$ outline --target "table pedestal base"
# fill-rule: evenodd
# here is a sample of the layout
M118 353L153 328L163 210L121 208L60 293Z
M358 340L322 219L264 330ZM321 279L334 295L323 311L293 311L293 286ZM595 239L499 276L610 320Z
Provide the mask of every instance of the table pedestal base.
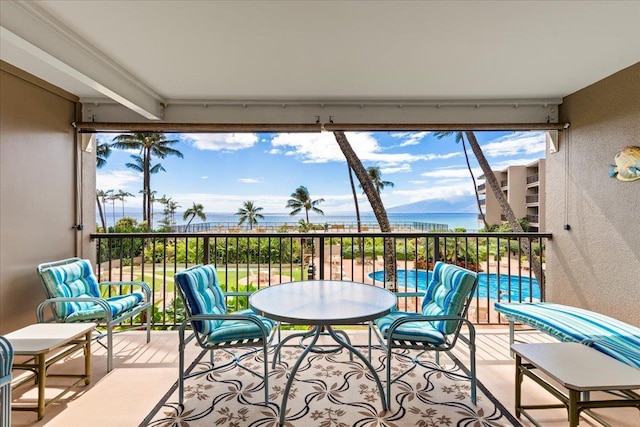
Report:
M276 360L283 343L298 336L311 337L311 341L304 349L302 353L292 368L287 381L280 409L280 414L279 425L284 426L285 421L287 401L294 378L302 362L309 352L313 351L313 347L323 333L323 325L315 325L311 331L300 334L295 334L286 338L278 344L274 357L273 366L275 367ZM344 331L336 331L329 325L324 325L328 334L334 339L339 346L348 349L352 355L358 356L371 372L379 391L384 412L388 409L381 381L373 366L365 356L351 344ZM330 352L328 351L319 351L322 352ZM337 351L333 349L330 351Z

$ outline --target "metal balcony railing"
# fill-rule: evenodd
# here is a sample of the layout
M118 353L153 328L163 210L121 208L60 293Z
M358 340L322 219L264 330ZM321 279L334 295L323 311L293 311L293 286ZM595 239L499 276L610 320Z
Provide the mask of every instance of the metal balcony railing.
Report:
M537 194L533 195L527 195L526 198L526 203L537 203L539 200L539 195Z
M398 295L398 309L418 312L434 261L439 260L460 265L480 273L480 284L469 315L471 320L480 324L506 323L493 310L493 301L544 301L544 277L536 278L527 261L534 255L544 257L546 242L552 235L544 233L502 233L378 232L356 233L319 231L308 233L103 233L90 235L96 246L96 271L99 281L114 281L143 280L153 289L154 327L171 328L180 324L184 316L184 310L174 283L174 273L196 264L215 264L221 285L227 296L227 303L231 311L247 308L249 295L259 289L290 281L317 279L356 281L394 289ZM395 251L397 280L389 276L393 268L384 265L388 251ZM529 240L530 253L524 253L519 239Z
M533 174L526 177L526 183L529 184L535 183L539 181L539 173L535 173L537 174Z

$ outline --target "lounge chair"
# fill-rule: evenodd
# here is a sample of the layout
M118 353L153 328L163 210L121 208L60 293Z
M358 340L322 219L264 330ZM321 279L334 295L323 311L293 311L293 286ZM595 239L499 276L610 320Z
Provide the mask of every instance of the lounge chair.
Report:
M37 308L37 319L39 323L50 321L63 322L94 322L107 328L107 372L111 371L113 367L113 327L145 311L146 317L141 325L132 328L140 328L146 326L147 344L150 340L150 334L152 318L151 289L147 284L141 281L105 282L98 283L89 260L77 258L71 258L38 265L37 270L43 286L46 298ZM101 288L116 287L120 289L116 296L105 298L101 297ZM53 318L45 319L44 311L47 307L51 308ZM104 335L100 334L98 340Z
M566 342L577 342L587 345L612 357L628 365L640 368L640 328L628 324L608 316L580 308L548 302L526 303L502 303L496 302L494 305L497 312L509 319L510 329L510 345L515 341L515 321L539 330Z
M269 392L268 381L268 361L267 348L274 338L274 321L258 315L250 309L228 313L224 294L218 283L217 273L213 265L197 265L175 274L175 279L186 310L187 318L179 327L179 401L181 405L184 400L184 380L233 363L262 379L265 387L265 404L267 404ZM206 371L185 373L185 346L195 338L200 347L210 351L211 368ZM262 375L241 364L242 359L260 350L263 352L264 374ZM217 367L214 363L214 352L218 348L226 351L233 356L228 363ZM251 347L251 350L238 356L226 350L234 347ZM188 336L188 330L193 330Z
M478 283L477 273L454 265L436 262L431 280L427 288L422 304L422 313L395 311L369 324L369 343L371 348L371 331L375 333L380 345L387 354L386 366L387 382L386 398L389 408L391 404L391 384L404 376L418 365L430 369L434 368L421 363L420 357L425 351L436 351L436 363L439 364L439 352L452 350L459 339L468 345L470 354L470 375L465 377L471 380L471 401L476 404L475 330L473 325L466 317L472 297ZM401 354L396 356L411 359L412 367L391 379L391 368L394 349L414 349L421 350L414 358ZM464 336L461 332L463 324L467 326L469 337Z

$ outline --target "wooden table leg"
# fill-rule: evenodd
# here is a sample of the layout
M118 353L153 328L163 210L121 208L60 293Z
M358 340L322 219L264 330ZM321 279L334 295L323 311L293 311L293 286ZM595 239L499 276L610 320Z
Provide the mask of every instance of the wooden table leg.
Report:
M86 335L85 340L86 340L84 348L85 368L85 385L89 385L91 381L91 339L92 331L88 331Z
M577 404L578 400L579 392L574 390L569 389L569 406L568 410L569 414L569 423L570 427L577 427L579 420L578 406Z
M37 408L38 420L40 420L44 417L45 409L45 392L46 370L46 354L39 354L35 356L37 360L37 375L36 373L38 384L38 399Z
M517 418L521 418L521 389L522 385L523 377L521 370L521 356L516 354L515 361L515 413Z

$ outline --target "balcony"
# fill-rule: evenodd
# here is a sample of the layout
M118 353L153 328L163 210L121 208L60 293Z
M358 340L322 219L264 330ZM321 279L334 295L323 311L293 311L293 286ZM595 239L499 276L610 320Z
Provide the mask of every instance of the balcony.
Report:
M526 183L529 184L533 184L539 182L539 173L535 173L526 177Z
M527 195L526 198L526 203L529 204L534 204L539 202L539 195L537 194L533 195Z
M145 345L145 333L136 331L117 333L114 340L116 357L114 370L107 375L106 368L106 351L99 345L92 346L92 382L48 407L42 420L37 422L35 413L12 411L12 426L69 426L90 425L100 427L123 426L144 426L149 424L143 422L156 408L178 379L178 337L176 331L154 331L150 343ZM481 327L477 329L477 365L478 379L513 417L514 370L513 361L508 350L508 332L505 328ZM634 427L638 412L633 408L618 408L599 412L609 424L621 427ZM547 409L544 413L544 426L549 427L567 427L566 409ZM524 380L523 385L523 397L549 403L550 396L533 382ZM82 368L82 358L79 352L65 360L64 364L55 366L58 373L75 372ZM519 332L519 338L526 342L552 342L553 338L538 332ZM348 330L349 337L358 346L365 346L367 341L366 330ZM457 346L453 354L465 364L468 360L466 346ZM191 363L201 352L195 345L187 348L187 363ZM360 394L359 390L349 389L342 392L345 398ZM285 381L274 378L270 381L271 387L282 385ZM255 421L255 412L241 425L248 425ZM29 399L33 396L14 393L14 398ZM533 425L523 417L520 421L524 427ZM413 383L422 380L409 377L407 381ZM345 407L344 411L357 411L358 408ZM280 404L280 398L276 398L273 403ZM397 425L403 425L401 420L396 420ZM161 415L167 407L159 409ZM177 402L169 397L168 402ZM381 405L376 400L373 405ZM168 422L162 425L174 425Z

